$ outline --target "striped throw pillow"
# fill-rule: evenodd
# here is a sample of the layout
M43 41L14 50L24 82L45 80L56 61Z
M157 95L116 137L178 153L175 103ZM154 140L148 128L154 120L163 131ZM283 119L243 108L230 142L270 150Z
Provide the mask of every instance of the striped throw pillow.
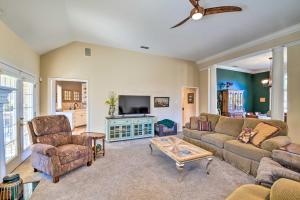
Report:
M198 123L198 130L201 131L212 131L211 124L211 122L209 121L203 121L199 120Z

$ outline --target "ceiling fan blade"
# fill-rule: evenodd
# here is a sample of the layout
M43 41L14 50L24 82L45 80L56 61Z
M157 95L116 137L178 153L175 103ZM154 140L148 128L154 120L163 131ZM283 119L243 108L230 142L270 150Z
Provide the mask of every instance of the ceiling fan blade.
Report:
M199 6L198 5L198 1L200 0L189 0L191 4L195 7Z
M169 29L172 29L182 25L187 22L190 18L190 16L188 17L179 23Z
M209 15L222 13L231 12L235 12L242 11L242 8L234 6L223 6L219 7L214 7L205 9L204 14L205 15Z

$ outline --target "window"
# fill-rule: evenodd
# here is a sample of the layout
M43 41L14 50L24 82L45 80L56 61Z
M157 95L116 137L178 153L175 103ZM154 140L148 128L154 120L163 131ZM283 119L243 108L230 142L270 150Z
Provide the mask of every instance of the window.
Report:
M80 92L76 91L74 91L73 94L73 100L76 101L80 101Z
M68 90L64 90L64 101L71 101L72 99L72 91Z

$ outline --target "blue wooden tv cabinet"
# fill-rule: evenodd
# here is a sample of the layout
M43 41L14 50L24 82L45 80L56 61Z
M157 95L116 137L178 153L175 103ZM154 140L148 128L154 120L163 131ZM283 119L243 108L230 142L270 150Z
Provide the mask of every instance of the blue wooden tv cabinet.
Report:
M154 137L154 127L155 119L157 119L153 116L119 116L115 117L106 117L106 140L110 142L117 141L135 139L150 137Z

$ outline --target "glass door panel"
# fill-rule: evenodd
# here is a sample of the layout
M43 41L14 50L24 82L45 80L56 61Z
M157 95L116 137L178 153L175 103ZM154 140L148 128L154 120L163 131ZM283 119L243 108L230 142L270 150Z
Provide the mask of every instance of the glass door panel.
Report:
M3 117L4 123L4 134L5 144L4 142L5 148L5 159L7 163L9 162L18 156L18 142L17 121L17 91L13 91L8 97L8 103L4 105ZM11 76L1 74L0 77L0 85L3 86L12 88L17 89L17 79Z
M22 147L24 151L25 150L30 146L30 142L29 133L27 127L27 122L31 120L34 116L34 84L30 82L23 81L23 117L21 118L23 122L22 122L21 126L21 130L23 137L22 137L23 143Z

